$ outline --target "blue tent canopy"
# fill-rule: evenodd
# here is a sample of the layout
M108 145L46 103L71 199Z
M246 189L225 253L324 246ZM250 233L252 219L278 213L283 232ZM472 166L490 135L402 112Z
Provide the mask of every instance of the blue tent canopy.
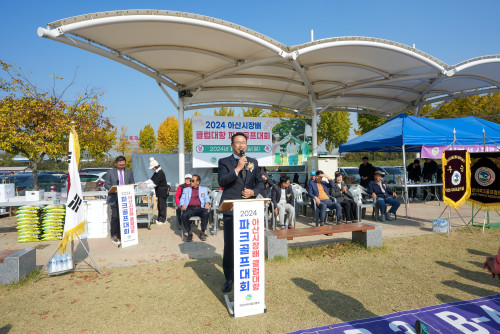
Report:
M469 117L450 119L432 119L424 118L403 114L366 133L339 146L339 152L401 152L404 144L406 152L420 152L422 145L450 145L453 141L453 130L456 129L456 144L465 145L483 145L483 128L486 135L486 145L500 145L500 124L495 123L475 117Z

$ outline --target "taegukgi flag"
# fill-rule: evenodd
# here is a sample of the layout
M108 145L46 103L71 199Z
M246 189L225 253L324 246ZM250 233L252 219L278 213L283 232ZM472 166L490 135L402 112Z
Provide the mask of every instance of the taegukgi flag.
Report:
M59 250L64 254L68 242L73 240L83 233L85 232L85 224L83 208L82 204L83 200L80 178L78 170L78 166L80 155L80 148L78 140L78 136L74 128L72 126L69 138L68 163L68 193L66 207L65 221L63 238L59 246Z

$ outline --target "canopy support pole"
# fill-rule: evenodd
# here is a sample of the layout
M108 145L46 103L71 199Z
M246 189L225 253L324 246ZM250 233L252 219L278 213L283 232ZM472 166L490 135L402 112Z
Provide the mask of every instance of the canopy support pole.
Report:
M185 172L184 137L184 102L183 98L179 98L178 109L179 116L178 119L178 146L179 168L179 173L178 171L179 179L179 184L181 184L184 179Z
M312 118L312 156L318 156L317 149L318 144L317 139L317 117L316 102L314 99L310 99L311 110Z
M406 217L409 217L408 202L408 189L407 184L406 165L407 165L406 158L405 145L402 145L403 159L403 185L404 183L403 192L403 200L405 204Z

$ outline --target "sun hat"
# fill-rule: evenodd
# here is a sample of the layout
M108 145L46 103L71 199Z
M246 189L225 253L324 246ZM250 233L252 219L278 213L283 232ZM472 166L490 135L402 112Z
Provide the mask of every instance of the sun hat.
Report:
M315 172L314 170L310 172L310 175L316 175L316 170Z
M186 174L184 178L186 179L187 178L191 179L192 177L192 175L190 174Z

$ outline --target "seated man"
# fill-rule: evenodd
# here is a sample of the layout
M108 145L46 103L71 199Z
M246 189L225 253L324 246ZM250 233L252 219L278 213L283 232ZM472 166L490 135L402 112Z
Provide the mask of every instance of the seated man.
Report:
M400 205L400 201L396 200L397 195L394 191L387 187L385 183L382 180L383 172L377 170L374 174L375 181L370 181L367 189L367 193L372 195L374 202L377 203L381 213L380 218L381 221L385 221L386 217L390 221L394 220L396 217L396 212ZM392 206L388 213L385 215L386 204L390 204ZM394 214L394 219L391 217L391 213Z
M188 187L183 190L180 202L182 212L182 219L185 229L188 233L187 242L191 242L193 238L191 230L191 223L189 219L194 216L199 216L201 219L201 226L200 239L205 242L206 238L206 231L208 223L210 206L210 200L207 188L199 185L201 181L200 176L195 174L191 179L191 187Z
M331 194L342 207L344 211L346 219L346 223L357 222L358 219L357 214L357 206L354 200L353 196L347 187L347 186L343 181L343 175L340 173L335 173L335 185L332 189Z
M178 224L178 228L181 229L182 220L181 217L182 211L180 205L180 200L182 193L184 189L191 186L191 179L192 175L190 174L186 174L185 177L185 183L178 186L176 192L175 196L176 208L176 215Z
M288 214L288 228L293 229L293 223L295 219L294 196L289 177L286 175L282 175L280 179L279 185L273 185L271 195L272 200L275 210L274 215L279 217L279 221L281 224L281 229L286 229L285 220L285 214Z
M334 209L336 210L336 219L337 223L340 223L341 217L341 205L331 200L328 194L330 189L334 187L333 181L330 177L325 174L319 169L315 174L315 182L310 182L308 186L308 194L316 204L317 208L319 209L320 225L323 226L326 220L326 210L327 208L331 210ZM322 181L325 176L328 180L328 182Z

